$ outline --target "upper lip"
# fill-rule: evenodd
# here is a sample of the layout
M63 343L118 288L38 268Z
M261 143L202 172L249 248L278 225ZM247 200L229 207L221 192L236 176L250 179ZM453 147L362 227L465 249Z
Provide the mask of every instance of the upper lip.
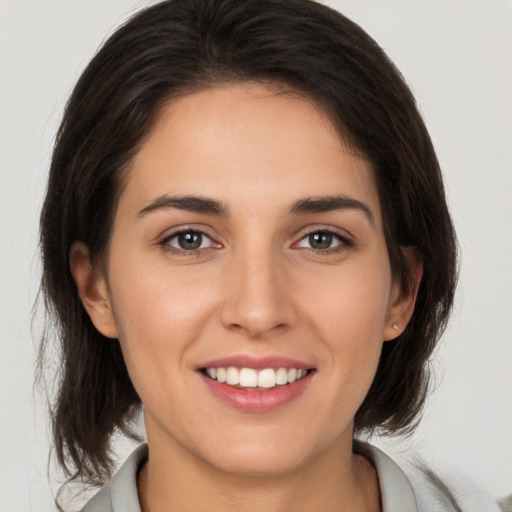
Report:
M197 369L210 368L227 367L250 368L257 370L268 368L285 368L310 369L314 366L305 362L283 356L270 355L266 356L257 356L246 354L238 354L240 355L235 355L223 357L207 361L197 366Z

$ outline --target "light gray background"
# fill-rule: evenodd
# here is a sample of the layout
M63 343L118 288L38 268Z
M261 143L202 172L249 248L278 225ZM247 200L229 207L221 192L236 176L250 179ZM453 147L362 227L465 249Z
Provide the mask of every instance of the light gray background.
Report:
M512 2L508 0L333 0L329 2L360 24L382 45L403 72L416 95L438 151L463 253L461 280L454 317L435 360L437 389L430 399L423 422L412 440L388 446L396 452L413 446L430 462L459 468L500 497L512 491L512 150ZM39 270L37 251L38 213L41 205L52 142L69 89L101 41L117 24L148 2L129 0L0 0L0 341L1 445L0 512L54 510L47 474L48 451L47 418L40 394L32 392L36 342L31 336L31 310L38 286ZM55 489L57 474L50 465L50 483ZM37 333L41 323L36 320L33 330Z

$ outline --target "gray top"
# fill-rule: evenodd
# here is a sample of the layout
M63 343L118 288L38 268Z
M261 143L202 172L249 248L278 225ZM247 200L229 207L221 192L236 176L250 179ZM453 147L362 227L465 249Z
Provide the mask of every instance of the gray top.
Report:
M82 512L141 512L137 491L137 478L138 470L147 459L148 455L148 449L147 444L142 444L132 453L121 467L108 483L88 502L82 510Z
M407 474L386 454L374 446L358 441L355 445L355 451L371 460L377 470L381 494L383 512L447 512L454 509L440 487L433 484L419 467L412 466L407 469ZM134 451L106 486L101 489L83 508L81 512L141 512L137 492L137 473L142 464L147 460L148 454L147 444L143 444ZM456 498L459 506L464 512L500 512L496 502L489 494L464 479L442 478Z

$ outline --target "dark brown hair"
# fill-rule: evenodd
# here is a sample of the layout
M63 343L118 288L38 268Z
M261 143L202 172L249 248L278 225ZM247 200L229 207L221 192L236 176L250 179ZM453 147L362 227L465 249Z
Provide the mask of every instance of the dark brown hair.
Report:
M117 31L104 44L82 74L68 102L56 141L41 221L41 243L43 262L42 290L50 319L56 325L62 362L58 376L58 392L52 406L54 442L58 460L72 477L82 477L97 485L110 473L109 440L116 429L129 434L130 419L141 403L127 373L118 342L106 339L95 329L81 303L69 267L70 247L78 239L87 245L93 258L101 256L107 248L118 197L129 165L151 127L160 106L173 95L222 83L252 81L283 85L323 105L343 138L372 162L380 198L386 239L393 275L407 287L411 280L402 249L410 245L417 248L423 262L423 276L412 320L397 340L385 342L376 377L355 418L356 431L402 432L413 427L424 402L428 385L428 362L450 313L456 280L456 244L437 158L413 97L398 71L377 44L359 27L336 11L309 0L168 0L141 11ZM41 362L50 345L46 335L41 346Z

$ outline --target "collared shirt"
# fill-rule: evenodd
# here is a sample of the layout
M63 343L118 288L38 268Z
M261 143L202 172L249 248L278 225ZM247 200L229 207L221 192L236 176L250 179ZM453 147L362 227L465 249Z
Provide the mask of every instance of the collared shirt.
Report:
M377 470L381 495L382 512L447 512L454 509L442 489L433 484L419 467L409 467L406 474L400 466L386 454L372 445L358 441L355 445L355 451L369 459ZM137 472L147 459L148 455L147 445L143 444L136 449L112 478L83 508L81 512L141 512L137 491ZM500 512L494 499L487 493L466 480L458 480L448 479L447 486L453 493L460 508L465 512Z

